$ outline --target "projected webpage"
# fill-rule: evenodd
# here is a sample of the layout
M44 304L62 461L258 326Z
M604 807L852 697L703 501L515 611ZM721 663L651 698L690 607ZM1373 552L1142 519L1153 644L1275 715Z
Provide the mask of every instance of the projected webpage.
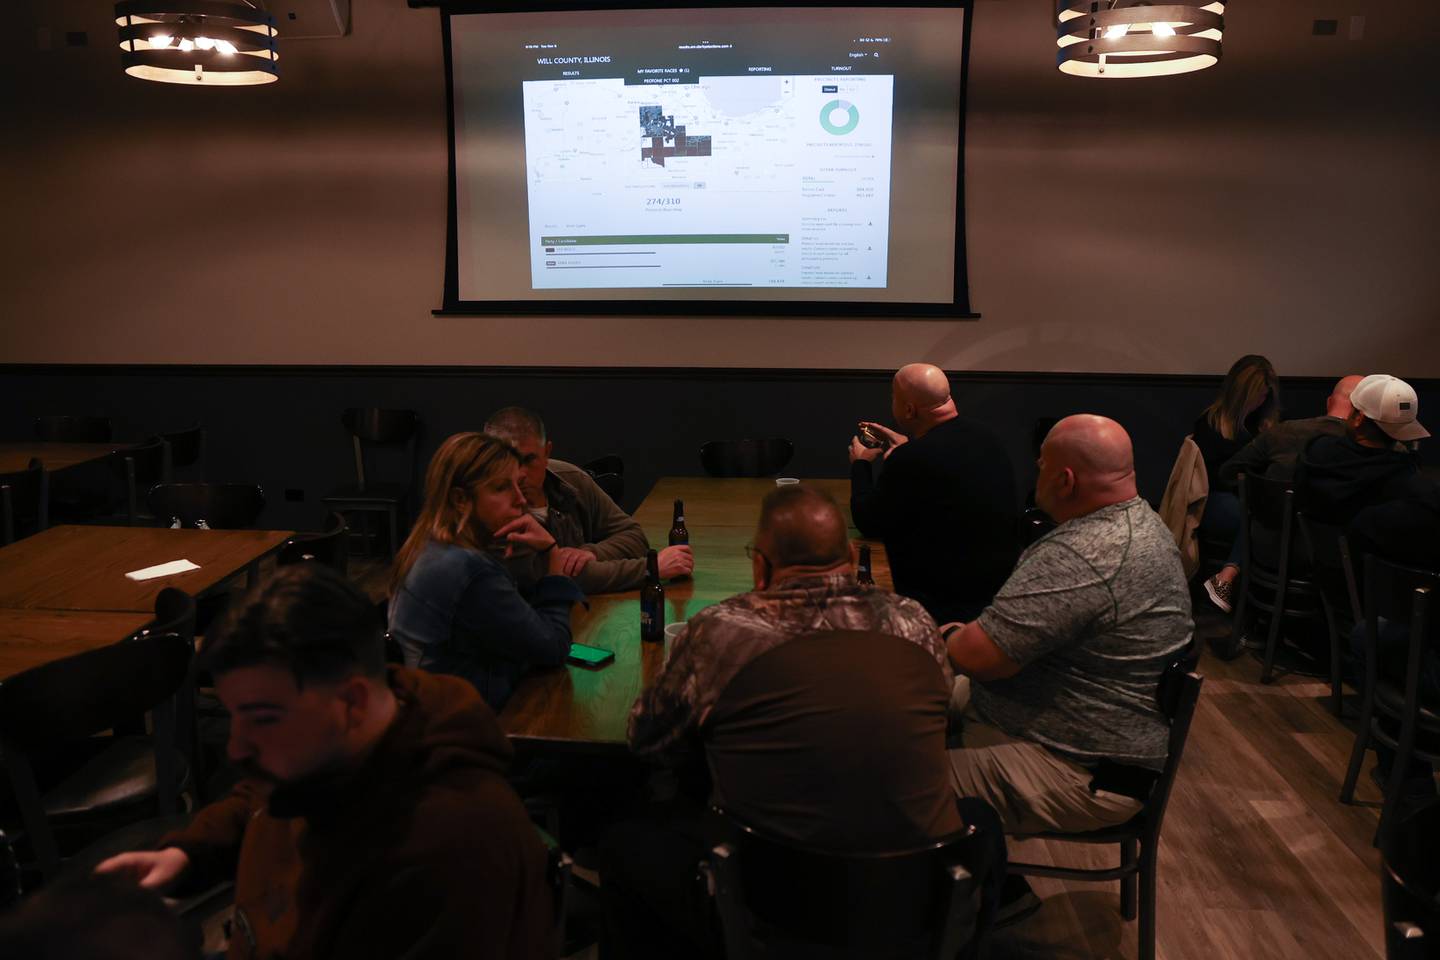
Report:
M455 14L445 18L451 45L455 241L446 275L458 303L726 302L949 305L956 302L963 231L959 230L964 12L961 7L804 7L627 9Z
M532 287L541 289L730 287L885 288L887 280L894 77L887 74L773 74L768 66L746 75L695 76L687 67L636 66L634 76L526 81L523 86Z

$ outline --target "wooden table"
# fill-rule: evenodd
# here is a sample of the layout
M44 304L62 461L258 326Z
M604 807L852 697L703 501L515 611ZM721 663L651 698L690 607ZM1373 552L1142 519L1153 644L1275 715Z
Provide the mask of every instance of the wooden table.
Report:
M0 473L15 473L28 469L31 459L40 459L46 470L52 472L105 456L129 445L113 442L99 443L21 441L17 442L0 442Z
M590 597L590 610L577 607L571 623L575 641L615 651L615 661L597 670L574 666L534 672L522 680L499 718L503 730L516 740L572 749L609 751L626 749L626 727L631 706L643 688L653 682L663 666L669 644L644 644L639 639L639 591ZM661 478L635 514L653 545L664 545L672 521L673 499L684 499L686 523L696 560L694 577L665 584L667 623L686 620L701 609L726 598L753 589L751 566L743 546L752 539L762 497L775 486L769 479ZM848 519L849 480L826 479L806 481L835 495ZM872 541L872 567L877 584L889 590L891 582L883 545Z
M195 596L229 579L280 546L294 532L262 530L198 530L143 527L57 526L0 549L0 608L103 611L153 612L154 600L163 588L173 586ZM182 558L200 565L198 570L143 581L129 580L124 573Z
M133 635L152 621L153 613L126 612L0 609L0 683L18 673L45 663L115 643Z

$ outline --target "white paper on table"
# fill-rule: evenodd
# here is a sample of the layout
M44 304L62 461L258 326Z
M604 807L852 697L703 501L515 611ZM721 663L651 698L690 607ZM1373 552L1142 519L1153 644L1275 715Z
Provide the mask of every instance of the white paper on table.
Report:
M180 559L125 573L126 577L136 581L140 581L178 574L192 570L199 569L199 565L192 562L187 559Z

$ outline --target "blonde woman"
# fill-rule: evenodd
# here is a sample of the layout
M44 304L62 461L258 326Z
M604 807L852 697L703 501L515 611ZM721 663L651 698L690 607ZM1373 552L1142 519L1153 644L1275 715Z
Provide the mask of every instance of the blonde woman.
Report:
M1221 482L1221 467L1253 438L1274 425L1279 420L1279 382L1273 365L1262 355L1246 355L1235 362L1223 380L1217 397L1201 414L1195 423L1192 435L1201 452L1209 479L1209 493L1200 528L1210 538L1232 541L1232 548L1225 567L1204 583L1208 596L1222 611L1231 612L1235 580L1238 576L1244 545L1240 504L1233 488Z
M527 509L519 484L520 468L517 451L506 441L471 431L448 437L431 460L425 480L425 501L412 532L397 554L391 587L388 627L404 652L407 666L466 677L496 713L502 709L520 676L530 667L563 665L571 645L570 619L572 604L585 598L573 579L563 576L554 538ZM546 558L547 574L523 597L503 563L517 545L527 547Z

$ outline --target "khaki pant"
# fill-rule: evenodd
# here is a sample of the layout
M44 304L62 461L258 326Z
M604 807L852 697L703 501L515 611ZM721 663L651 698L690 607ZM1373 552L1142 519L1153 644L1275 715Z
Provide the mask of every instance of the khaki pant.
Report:
M1143 808L1139 800L1090 788L1092 772L1032 742L1015 739L981 720L969 702L969 678L958 677L951 703L951 717L960 719L960 747L949 751L953 783L958 796L983 799L997 810L1007 834L1031 834L1047 831L1070 833L1089 831L1126 823Z

